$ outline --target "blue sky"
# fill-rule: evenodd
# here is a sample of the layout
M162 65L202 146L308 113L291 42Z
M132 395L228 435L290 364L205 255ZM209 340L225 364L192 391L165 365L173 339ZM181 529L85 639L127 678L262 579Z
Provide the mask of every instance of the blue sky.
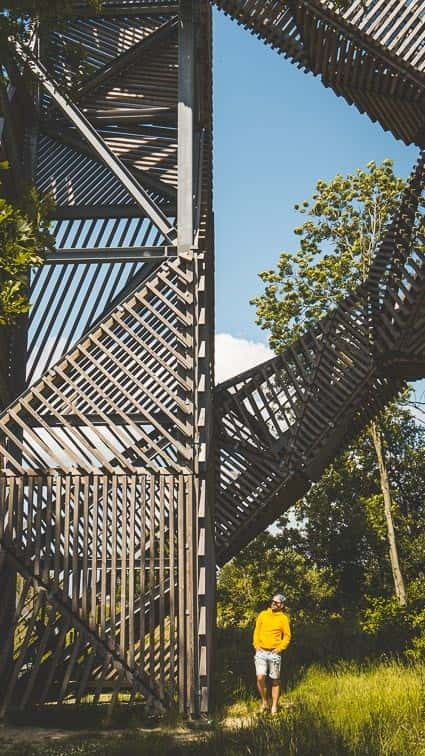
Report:
M320 80L304 73L219 12L214 12L214 50L214 177L216 244L216 331L256 342L267 342L267 334L255 326L255 308L249 305L249 299L261 290L262 285L257 275L259 271L274 267L281 250L295 248L295 239L292 230L298 223L293 203L310 197L317 179L354 171L371 160L379 162L388 157L393 159L397 173L407 177L417 157L418 148L405 146L321 84Z

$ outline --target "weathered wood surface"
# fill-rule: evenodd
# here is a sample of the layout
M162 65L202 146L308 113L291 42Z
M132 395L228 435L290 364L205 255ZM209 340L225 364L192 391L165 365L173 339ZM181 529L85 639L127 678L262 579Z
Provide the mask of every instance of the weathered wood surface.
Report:
M10 340L9 329L2 327L0 330L0 353L1 357L0 364L0 408L3 409L11 402L11 395L9 383L9 357L10 345L9 338Z
M133 698L140 694L150 707L163 707L179 682L174 659L178 656L175 604L176 584L186 585L188 577L184 569L180 575L174 558L187 534L176 531L179 511L191 497L192 476L116 475L111 476L63 475L56 473L45 478L33 476L1 478L0 538L4 548L21 575L15 622L0 651L0 675L12 647L15 663L2 704L3 712L12 705L22 709L29 705L54 701L95 700L123 675L119 688Z
M211 628L214 604L208 602L206 573L215 574L210 495L206 482L211 464L212 317L213 290L211 116L211 9L208 2L105 1L100 17L85 3L77 1L59 29L41 36L41 59L23 48L18 51L38 82L38 130L35 136L34 177L41 192L50 192L55 202L53 230L57 251L32 277L27 369L29 389L5 413L6 426L0 435L2 478L0 523L2 555L17 567L19 587L16 616L8 641L2 642L4 692L0 693L2 711L52 701L104 700L107 692L112 704L124 692L130 702L141 696L152 706L162 708L178 690L180 710L195 714L208 709L211 632L207 637L205 618ZM83 54L83 72L74 71L64 45L76 45ZM190 157L191 191L180 178ZM204 50L196 59L194 49Z

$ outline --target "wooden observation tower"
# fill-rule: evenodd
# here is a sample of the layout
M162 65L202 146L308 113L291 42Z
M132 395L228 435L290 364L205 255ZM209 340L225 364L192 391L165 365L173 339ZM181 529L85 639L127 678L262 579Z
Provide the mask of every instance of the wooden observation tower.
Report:
M216 387L214 383L214 242L212 208L211 5L207 0L104 0L101 13L88 2L74 2L63 22L53 28L40 19L26 48L14 43L1 144L12 165L11 191L21 172L54 199L52 226L56 247L30 278L32 309L27 322L0 334L3 360L0 367L0 581L4 600L0 606L0 714L50 703L142 701L160 711L177 702L181 712L196 716L209 710L214 629L216 563L223 564L309 489L330 461L402 387L405 379L425 376L425 259L420 241L412 243L412 229L420 211L425 167L421 156L391 226L381 245L366 282L283 354ZM423 3L352 1L343 13L326 1L216 1L218 7L402 140L422 147L425 140L425 30ZM79 52L78 72L72 62L75 49Z

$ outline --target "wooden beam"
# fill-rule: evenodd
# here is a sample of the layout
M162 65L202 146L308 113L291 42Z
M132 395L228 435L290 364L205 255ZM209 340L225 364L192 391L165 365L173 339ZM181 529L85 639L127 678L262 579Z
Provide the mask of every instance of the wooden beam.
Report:
M117 262L139 262L156 260L157 261L171 259L177 257L177 247L170 246L168 247L159 246L148 247L120 247L100 248L59 249L46 255L45 262L51 265L66 264L91 264Z
M145 3L141 2L137 3L120 2L104 4L100 13L95 11L92 7L78 3L75 4L73 15L77 18L114 17L116 18L121 16L136 17L177 14L179 10L179 2L171 2Z
M56 205L51 214L51 220L70 220L101 219L138 218L147 217L137 205L68 205L62 206ZM176 216L176 206L172 204L164 206L171 218Z
M175 230L169 224L168 220L161 210L148 194L136 181L131 172L117 156L112 151L83 114L71 100L60 92L60 87L51 78L45 67L26 49L20 43L15 42L16 51L21 60L25 63L44 88L91 146L99 158L118 179L140 207L144 210L156 226L164 235L167 241L173 244L176 238Z
M147 53L151 53L156 46L165 43L177 29L177 18L171 18L163 23L160 27L149 35L109 62L101 69L97 71L85 81L77 91L76 98L80 101L89 93L115 76L128 71L128 68Z
M179 23L179 91L178 114L178 185L177 208L178 246L181 253L187 252L193 248L193 216L194 168L193 164L194 156L194 121L195 89L194 72L195 58L192 0L181 0L181 7Z

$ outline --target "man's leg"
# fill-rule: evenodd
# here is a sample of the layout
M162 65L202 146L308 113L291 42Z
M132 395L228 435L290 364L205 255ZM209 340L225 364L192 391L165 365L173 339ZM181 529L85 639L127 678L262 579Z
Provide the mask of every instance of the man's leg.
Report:
M256 651L255 658L255 663L257 686L259 692L261 697L262 705L262 710L264 711L268 708L267 693L266 674L267 676L267 661L265 657L264 652L260 651Z
M257 675L257 687L261 697L262 703L262 710L266 710L268 706L267 694L266 675Z
M270 664L270 674L272 687L271 691L272 699L272 708L271 710L272 714L277 713L280 694L280 683L281 661L281 654L273 654L273 659Z
M271 711L273 715L273 713L277 713L280 694L280 679L272 679L271 681L272 689L271 687L272 703L272 707Z

